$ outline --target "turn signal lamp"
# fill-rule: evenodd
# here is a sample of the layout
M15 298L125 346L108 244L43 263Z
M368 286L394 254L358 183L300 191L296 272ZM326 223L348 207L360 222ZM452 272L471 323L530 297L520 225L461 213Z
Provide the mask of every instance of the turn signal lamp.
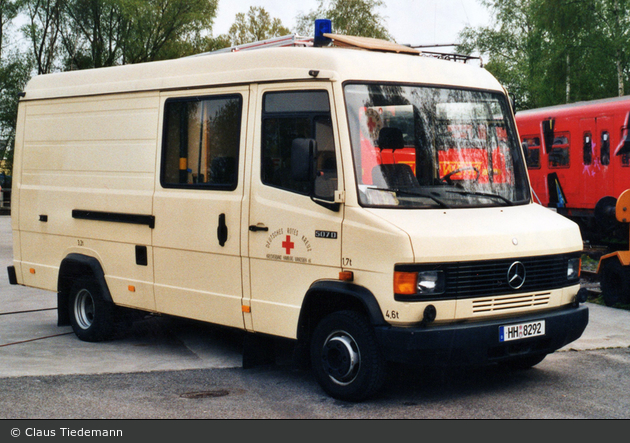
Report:
M417 291L416 287L418 274L417 272L405 272L395 271L394 274L394 293L404 295L415 295Z
M445 276L442 270L431 270L427 271L410 272L400 271L394 271L394 293L398 295L421 296L431 296L444 294L445 290Z
M353 272L351 271L343 271L339 272L339 280L344 281L353 281L354 279Z

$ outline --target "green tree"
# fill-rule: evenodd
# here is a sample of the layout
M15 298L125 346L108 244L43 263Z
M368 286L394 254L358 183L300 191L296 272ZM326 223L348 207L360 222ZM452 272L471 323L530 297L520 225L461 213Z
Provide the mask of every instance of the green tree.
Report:
M119 63L121 56L122 32L126 22L120 1L116 0L67 0L65 11L66 19L62 34L62 41L65 52L65 69L75 69L96 68L106 66L112 66Z
M250 6L248 13L240 13L236 14L235 21L231 26L228 32L228 39L232 45L240 45L246 43L258 41L290 34L290 30L282 25L281 20L277 18L272 18L266 10L262 7Z
M66 0L21 0L20 5L27 18L28 22L23 27L23 32L30 44L33 59L37 70L37 74L45 74L53 71L59 50L60 35L63 21L63 16Z
M8 50L11 40L12 22L16 18L20 5L17 0L0 0L0 172L10 175L13 161L13 151L17 113L17 102L19 98L18 93L22 91L26 82L30 76L31 67L26 57L14 50Z
M26 83L30 78L33 66L28 58L17 52L12 52L8 54L3 53L3 57L0 61L0 158L2 171L10 175L13 163L13 150L15 135L19 94L23 90Z
M326 18L331 20L334 33L375 38L393 41L384 22L385 18L376 11L385 6L385 2L381 0L319 0L317 9L308 13L298 15L297 20L296 33L304 35L313 35L315 19Z
M485 66L487 70L491 72L516 96L519 107L527 108L540 106L540 100L538 86L531 80L537 77L541 69L541 53L543 45L543 36L535 23L536 16L536 10L533 0L481 0L481 4L490 10L494 20L491 26L475 28L467 27L459 34L460 44L456 47L456 52L466 54L479 53L486 61Z
M55 69L82 69L179 57L190 54L203 44L208 45L208 40L205 36L210 33L217 8L218 0L19 0L29 22L23 29L24 34L31 43L31 54L36 63L38 74L47 73Z
M460 34L460 44L456 51L466 53L477 52L487 59L486 68L491 72L512 92L516 94L518 105L522 109L622 95L628 82L628 48L630 44L630 0L482 0L482 4L492 11L495 20L492 26L477 28L465 28Z
M136 63L184 56L191 47L186 41L197 41L201 40L203 33L210 31L217 11L218 0L119 0L126 20L122 36L122 63Z
M8 28L17 15L19 9L19 5L17 0L0 0L0 59L2 59L2 53L4 48L6 44L6 33Z
M630 70L630 0L600 0L597 4L595 10L595 21L602 38L598 40L600 44L597 50L603 54L607 60L614 65L617 89L617 95L622 96L625 94L626 86L629 80Z

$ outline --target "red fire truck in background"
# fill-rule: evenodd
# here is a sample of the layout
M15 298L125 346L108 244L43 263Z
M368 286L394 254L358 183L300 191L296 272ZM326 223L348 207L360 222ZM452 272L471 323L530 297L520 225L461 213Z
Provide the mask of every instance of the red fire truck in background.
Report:
M614 220L614 210L617 197L630 186L630 137L628 131L630 112L630 96L622 97L569 104L523 111L516 113L516 120L525 154L532 187L539 202L544 206L556 208L558 212L574 220L580 225L584 239L596 242L618 239L627 242L628 229Z

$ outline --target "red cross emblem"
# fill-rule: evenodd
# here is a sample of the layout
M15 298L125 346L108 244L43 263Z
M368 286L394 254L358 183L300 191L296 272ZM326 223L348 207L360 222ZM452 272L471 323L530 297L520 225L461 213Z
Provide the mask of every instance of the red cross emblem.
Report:
M295 246L293 242L291 242L291 240L290 235L286 235L286 240L282 242L282 247L285 248L287 256L288 255L290 255L291 251Z

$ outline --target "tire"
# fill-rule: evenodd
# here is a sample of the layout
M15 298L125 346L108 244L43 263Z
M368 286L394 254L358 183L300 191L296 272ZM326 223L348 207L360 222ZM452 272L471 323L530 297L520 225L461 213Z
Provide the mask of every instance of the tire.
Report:
M104 300L102 294L100 287L91 280L85 279L80 279L75 282L71 289L69 300L69 307L70 321L73 331L81 341L95 342L109 340L113 338L116 330L116 324L115 305Z
M311 340L311 362L315 378L326 393L332 397L340 400L358 402L372 396L378 392L384 383L386 374L386 364L379 349L373 329L364 315L354 311L340 311L331 314L324 318L316 327Z
M601 281L602 296L605 304L608 306L613 306L618 303L628 303L630 300L630 270L622 265L617 259L609 259L604 262L603 267Z
M538 364L542 362L545 358L547 354L535 354L533 355L529 355L506 361L501 364L505 369L512 370L524 370L529 369Z

